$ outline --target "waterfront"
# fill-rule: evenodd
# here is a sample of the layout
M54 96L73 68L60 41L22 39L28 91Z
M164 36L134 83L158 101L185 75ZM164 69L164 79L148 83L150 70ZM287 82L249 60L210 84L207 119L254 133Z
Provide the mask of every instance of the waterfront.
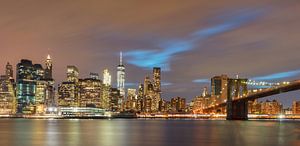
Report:
M36 145L40 146L44 145L55 146L59 145L68 146L84 145L88 146L92 145L113 146L165 146L208 145L300 145L300 125L298 120L281 120L273 121L269 120L249 121L236 121L214 120L176 119L172 120L158 119L124 119L102 120L44 120L22 119L1 119L0 122L0 145L13 145L32 146Z

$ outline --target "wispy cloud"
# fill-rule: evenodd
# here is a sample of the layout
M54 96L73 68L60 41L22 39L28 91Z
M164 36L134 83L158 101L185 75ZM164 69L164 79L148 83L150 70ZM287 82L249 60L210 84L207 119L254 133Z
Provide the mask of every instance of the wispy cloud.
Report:
M164 86L168 86L173 85L173 83L167 82L162 82L161 85Z
M191 49L192 49L191 43L187 41L174 40L172 41L164 42L159 45L159 48L164 48L163 50L159 49L153 50L136 50L123 53L125 54L123 55L129 57L127 62L136 66L144 68L150 69L153 67L160 67L165 71L169 71L170 69L170 63L171 57L175 54L187 51Z
M138 86L138 83L125 83L125 86L129 87L127 86L131 87Z
M251 78L254 80L277 80L286 78L293 77L299 75L300 75L300 70L293 70L295 71L290 71L286 72L276 73L268 75Z
M124 53L125 56L128 57L127 62L136 66L144 68L149 69L156 66L161 67L165 71L170 71L170 61L174 55L194 49L196 45L201 43L200 41L216 35L219 35L226 32L231 31L240 27L248 23L253 21L257 18L262 15L263 10L251 9L246 9L248 10L239 11L239 13L229 15L221 17L215 17L219 22L210 25L213 27L209 27L202 29L197 30L187 35L185 39L177 39L164 41L160 42L156 45L156 49L151 49L147 48L129 51Z
M210 83L210 80L208 79L197 79L192 81L195 83Z
M134 88L139 86L139 83L127 82L129 83L125 83L126 88L127 87ZM161 86L168 86L173 85L173 83L167 82L163 82L162 81ZM115 83L112 85L117 86L117 84Z

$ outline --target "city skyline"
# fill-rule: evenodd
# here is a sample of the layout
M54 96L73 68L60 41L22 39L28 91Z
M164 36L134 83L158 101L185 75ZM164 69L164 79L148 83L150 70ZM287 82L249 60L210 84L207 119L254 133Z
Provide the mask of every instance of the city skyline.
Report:
M300 0L228 0L222 1L200 0L20 0L0 0L0 145L7 146L13 145L34 146L50 145L61 146L75 145L128 146L162 146L227 145L233 146L254 145L300 145L299 131L300 113L300 65L299 61L300 47Z
M128 92L125 96L125 91L122 96L122 90L136 90L141 87L136 84L127 83L127 86L130 86L123 89L118 87L118 81L112 85L110 84L111 78L110 73L108 69L104 69L103 72L102 79L99 73L90 72L89 76L81 77L79 75L79 70L76 66L72 65L67 65L66 69L67 84L69 84L68 82L78 82L78 80L85 80L96 79L96 81L106 86L110 86L119 90L120 94L122 98L127 99L129 95ZM193 100L200 96L205 98L208 93L206 88L210 89L210 93L212 97L216 95L221 97L221 99L226 99L227 93L223 91L227 85L227 81L230 77L226 75L222 74L223 75L211 77L211 82L207 79L196 81L198 82L209 83L209 85L204 87L201 95L199 94L192 98L191 100ZM28 62L36 68L37 66L37 70L44 68L44 71L40 72L44 79L42 80L49 80L54 86L57 84L58 90L60 85L66 83L66 82L56 82L55 84L55 79L52 78L52 60L49 53L46 59L45 64L41 64L37 63L33 64L30 59L21 59L21 63ZM150 88L153 88L155 92L159 93L158 99L167 100L171 100L160 95L162 91L160 86L166 84L161 82L161 67L153 67L153 81L147 74L145 77L144 85L142 81L140 82L147 88L145 85L147 78L151 86ZM271 88L280 84L281 85L289 84L293 81L275 82L257 82L260 78L264 79L266 77L259 77L253 79L258 79L257 81L249 79L246 79L247 84L245 87L251 90L258 89ZM12 65L8 62L7 62L5 74L9 76L14 81L14 73ZM274 100L274 97L281 97L282 95L281 93L280 95L276 95L271 98L269 98L273 96L266 97L259 100L261 102L265 100L267 101L270 99ZM117 67L117 72L119 72L119 66L124 67L122 60L122 54L120 51L120 61ZM287 105L288 104L283 103L284 108L292 108L291 104ZM222 82L218 83L214 80L218 80L222 79ZM176 98L180 98L179 96L175 96L170 99ZM237 75L235 78L238 79L242 79ZM16 73L21 71L16 70ZM293 100L292 103L296 101L298 100ZM19 63L16 65L20 67ZM119 78L118 76L114 78ZM215 85L218 84L218 87ZM39 74L39 70L37 73Z
M76 65L79 69L80 77L87 77L91 71L100 73L107 67L112 74L112 82L116 84L116 68L119 52L123 50L126 69L126 77L127 87L137 87L143 80L146 75L151 75L149 68L157 66L162 68L162 86L163 90L162 97L169 99L176 96L186 97L190 100L195 96L200 94L203 86L209 86L208 80L215 75L227 74L233 78L237 73L242 77L274 81L291 80L300 78L299 64L297 62L299 51L297 40L300 36L297 27L299 23L299 2L295 1L282 2L278 1L254 2L248 2L228 1L226 5L221 2L217 4L210 4L194 1L190 3L179 5L180 1L172 1L172 4L162 3L155 14L147 13L147 10L156 8L154 3L126 3L121 7L117 7L113 2L102 3L103 7L106 6L110 9L104 9L93 7L93 5L102 6L97 3L84 3L80 8L80 13L76 13L76 7L82 4L74 2L71 6L64 3L60 5L53 3L49 6L42 2L35 2L35 6L21 7L21 5L5 2L0 6L4 19L0 20L2 36L0 43L0 47L4 55L0 59L0 70L4 71L5 64L10 61L15 71L15 65L23 58L27 58L42 64L47 54L51 54L53 61L53 75L56 80L56 84L64 80L67 65ZM279 99L290 105L292 100L299 99L300 93L297 91L283 96L288 96L287 100ZM142 10L141 14L136 14L132 7L136 7ZM40 12L48 17L45 19L38 12L41 8L47 8ZM73 13L79 14L76 18L69 16ZM18 15L8 13L15 10ZM114 11L121 8L122 13ZM50 10L57 8L55 13Z

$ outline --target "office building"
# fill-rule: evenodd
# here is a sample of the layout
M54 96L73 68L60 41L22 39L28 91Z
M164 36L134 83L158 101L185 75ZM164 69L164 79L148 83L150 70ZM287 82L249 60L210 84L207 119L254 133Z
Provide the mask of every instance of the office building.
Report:
M78 82L79 78L79 71L77 67L76 66L70 65L71 66L67 66L67 81L70 82L74 82L74 83Z
M78 82L79 80L79 72L76 66L67 66L67 81L63 82L62 83L58 85L58 105L62 107L79 107L80 105L79 96L80 98Z
M300 114L300 101L293 101L292 108L293 115L294 114Z
M100 108L101 106L102 87L102 81L98 79L91 78L87 78L85 79L79 79L79 106L82 107L91 107Z
M227 87L228 79L229 79L227 75L222 75L220 76L216 76L211 79L211 84L212 96L214 96L218 102L221 102L227 99Z
M117 87L120 92L120 95L124 97L123 98L125 97L125 66L123 64L122 52L120 52L120 61L118 66L117 67Z
M120 111L121 109L121 105L119 103L120 97L121 99L120 91L116 88L111 88L109 100L109 110L112 111Z
M0 114L2 115L15 114L16 112L16 107L17 105L15 91L13 76L13 72L12 67L9 63L6 66L6 74L1 76L0 77Z
M261 104L261 114L281 114L282 112L282 104L280 103L276 100L271 100L273 101L267 100Z
M184 112L186 107L186 99L184 98L178 97L173 98L171 99L171 103L172 111L175 112Z

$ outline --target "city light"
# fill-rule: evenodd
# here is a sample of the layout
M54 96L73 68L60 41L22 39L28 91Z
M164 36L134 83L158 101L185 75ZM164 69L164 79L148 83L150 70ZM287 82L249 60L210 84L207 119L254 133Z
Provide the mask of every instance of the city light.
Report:
M142 84L140 84L138 90L133 88L128 88L127 95L125 89L125 66L123 63L123 57L121 52L119 63L117 67L117 88L113 88L111 82L111 76L107 68L103 72L103 80L101 80L98 73L90 73L90 77L82 79L79 76L79 69L73 65L68 65L66 70L67 74L66 80L59 84L57 92L54 91L54 80L52 77L52 61L50 55L47 56L45 63L45 69L39 64L34 64L29 60L23 59L17 66L17 78L16 83L12 76L13 72L11 65L8 63L6 67L6 76L1 77L2 89L9 89L5 92L0 92L0 96L10 97L2 101L6 105L0 107L0 115L6 116L7 115L13 116L23 114L27 117L49 117L53 118L55 115L59 118L64 117L98 117L106 118L121 117L137 117L137 112L140 117L149 117L148 115L156 117L204 117L202 116L196 116L193 114L213 114L215 118L224 117L223 115L229 112L242 112L240 111L228 111L229 104L231 107L236 103L248 101L253 102L261 107L260 111L254 111L261 116L250 116L253 118L266 117L260 114L280 114L278 118L286 118L285 114L281 114L282 109L280 105L277 101L267 101L263 103L256 103L256 99L275 94L280 94L283 88L286 92L296 90L300 81L284 81L280 83L274 83L262 81L257 81L244 78L231 78L226 75L216 76L211 79L211 87L212 91L210 95L205 87L203 93L195 98L191 103L187 103L186 99L181 97L174 97L169 101L162 98L161 95L162 91L161 86L161 68L157 67L153 68L152 77L146 76ZM245 117L237 117L241 119L247 119L247 113L242 113ZM252 86L260 86L268 88L248 88ZM15 82L17 87L14 91L13 85ZM193 82L201 82L204 80L196 80ZM267 105L273 108L266 108ZM228 95L232 96L230 100ZM297 113L296 111L291 113Z

